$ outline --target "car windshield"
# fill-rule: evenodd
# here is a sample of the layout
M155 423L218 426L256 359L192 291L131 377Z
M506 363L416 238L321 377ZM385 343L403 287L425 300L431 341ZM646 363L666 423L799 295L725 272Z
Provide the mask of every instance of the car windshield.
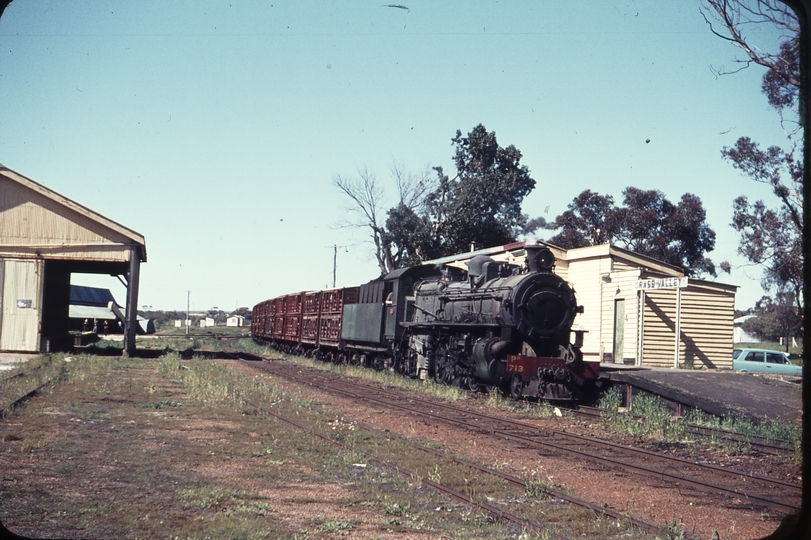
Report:
M740 354L741 354L742 350L740 349L737 349L733 350L733 359L737 359Z

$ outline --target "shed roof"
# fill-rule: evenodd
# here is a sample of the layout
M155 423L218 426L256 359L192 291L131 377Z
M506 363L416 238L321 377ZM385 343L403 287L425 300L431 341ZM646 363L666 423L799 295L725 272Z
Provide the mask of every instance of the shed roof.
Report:
M74 285L70 285L70 305L95 306L100 306L106 309L110 301L118 305L109 289Z
M146 262L146 249L144 236L83 206L0 164L0 254L9 256L34 257L49 259L67 259L78 258L86 260L117 261L129 257L130 248L135 247L140 261Z
M651 257L633 252L629 250L608 244L602 244L579 248L565 249L539 240L538 245L542 245L552 250L558 261L572 262L586 259L604 257L621 258L626 260L634 266L659 272L665 275L684 276L684 271L679 267L663 262ZM470 259L478 255L493 255L510 252L523 256L523 250L526 244L524 241L510 244L492 247L426 261L422 264L440 264L459 263Z

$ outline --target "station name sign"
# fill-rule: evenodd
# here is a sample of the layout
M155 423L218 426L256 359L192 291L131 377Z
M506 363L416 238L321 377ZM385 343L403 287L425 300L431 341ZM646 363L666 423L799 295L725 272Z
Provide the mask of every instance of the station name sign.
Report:
M671 289L684 288L688 286L688 277L681 277L679 278L663 278L643 280L639 280L634 283L635 290Z

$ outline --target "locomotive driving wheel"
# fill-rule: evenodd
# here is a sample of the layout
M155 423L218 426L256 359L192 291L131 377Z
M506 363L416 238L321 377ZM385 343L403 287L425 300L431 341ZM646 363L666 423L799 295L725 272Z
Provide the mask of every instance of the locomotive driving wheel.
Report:
M442 384L446 385L450 383L453 377L453 366L449 358L445 355L437 355L435 373L435 380L438 384Z
M520 375L516 373L514 373L510 381L510 396L512 399L517 400L521 398L524 386L524 383Z

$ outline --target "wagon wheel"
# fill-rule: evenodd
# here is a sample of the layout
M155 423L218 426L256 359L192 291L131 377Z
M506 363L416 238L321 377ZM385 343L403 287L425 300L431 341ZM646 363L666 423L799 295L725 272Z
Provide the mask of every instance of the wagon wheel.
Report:
M515 400L520 400L524 386L524 382L519 374L515 373L512 377L510 381L510 397Z
M411 377L415 378L419 376L418 362L418 358L417 353L413 349L409 349L407 356L406 373Z

